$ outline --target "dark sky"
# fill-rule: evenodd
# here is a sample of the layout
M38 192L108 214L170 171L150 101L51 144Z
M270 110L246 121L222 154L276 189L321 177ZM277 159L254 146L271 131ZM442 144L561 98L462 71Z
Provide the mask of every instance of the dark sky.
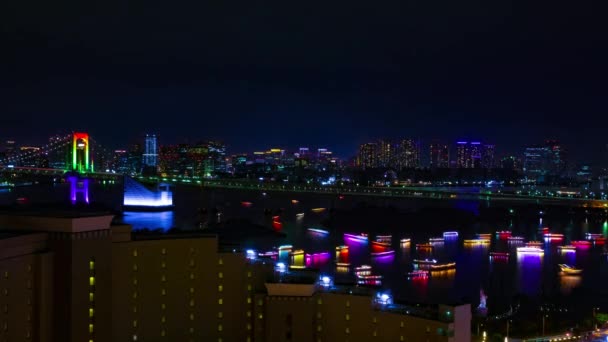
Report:
M100 142L111 147L123 145L147 132L158 132L163 143L211 137L224 140L233 152L277 146L284 147L312 146L332 148L342 156L353 155L358 144L368 139L382 137L419 137L425 142L437 137L451 143L457 139L473 139L496 143L499 151L520 151L523 146L551 138L561 139L575 159L602 162L606 159L608 34L603 10L585 2L538 4L525 1L387 1L313 2L199 1L188 3L173 1L89 1L7 0L0 3L0 114L0 138L11 136L25 142L43 141L51 133L78 130L88 131Z

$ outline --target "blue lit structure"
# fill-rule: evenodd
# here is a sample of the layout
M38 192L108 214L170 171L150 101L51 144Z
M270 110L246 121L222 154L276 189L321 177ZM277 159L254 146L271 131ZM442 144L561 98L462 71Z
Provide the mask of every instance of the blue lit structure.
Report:
M125 186L123 206L129 210L167 210L173 208L172 193L168 185L168 184L160 183L157 190L150 190L140 183L129 177L126 177L124 182Z

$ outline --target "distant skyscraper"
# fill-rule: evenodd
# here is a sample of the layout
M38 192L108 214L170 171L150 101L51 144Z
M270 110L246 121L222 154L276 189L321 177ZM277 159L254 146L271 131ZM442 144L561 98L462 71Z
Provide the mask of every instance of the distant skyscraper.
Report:
M463 141L459 141L457 144L456 148L457 152L456 167L459 168L471 168L472 166L471 150L468 142Z
M443 144L436 142L430 143L430 168L449 168L449 162L450 164L449 155L449 145Z
M495 158L495 145L489 144L484 144L483 146L481 160L481 167L486 169L490 169L496 167Z
M545 143L545 147L547 150L547 170L549 174L556 176L562 176L566 169L565 152L559 141L553 140L547 140Z
M546 174L547 172L547 160L548 148L541 146L534 146L525 148L524 157L524 161L523 170L526 176L532 178L537 178Z
M390 142L391 141L385 140L379 140L377 146L377 162L379 167L384 167L386 168L394 166L394 162L396 153L395 145Z
M358 158L357 165L363 169L374 168L378 167L377 152L379 146L375 143L367 143L360 145Z
M469 167L472 168L481 168L482 166L482 144L479 142L471 142L469 147L470 155L470 163Z
M145 147L142 162L144 167L148 167L153 168L157 167L158 163L157 139L156 135L149 135L147 134L145 138Z
M409 168L420 168L420 145L418 141L411 139L403 139L396 147L393 160L392 166L398 169Z

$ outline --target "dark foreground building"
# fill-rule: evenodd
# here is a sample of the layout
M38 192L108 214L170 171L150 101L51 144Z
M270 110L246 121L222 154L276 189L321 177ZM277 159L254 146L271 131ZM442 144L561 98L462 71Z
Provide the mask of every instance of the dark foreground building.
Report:
M169 235L134 233L129 226L111 224L112 216L101 213L79 214L56 212L0 214L0 341L61 341L84 342L130 341L470 341L470 305L427 307L395 305L373 292L365 289L322 286L309 277L276 277L272 261L248 260L242 253L218 249L217 237L198 234Z

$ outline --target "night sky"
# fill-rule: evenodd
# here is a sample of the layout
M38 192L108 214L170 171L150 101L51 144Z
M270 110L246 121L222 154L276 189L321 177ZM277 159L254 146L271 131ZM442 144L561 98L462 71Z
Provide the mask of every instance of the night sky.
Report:
M224 139L232 153L270 147L327 147L346 157L354 154L359 143L378 137L417 137L426 142L437 137L451 143L460 138L496 143L500 152L521 151L523 146L551 138L562 140L576 161L603 163L607 158L608 32L603 10L582 2L539 4L504 1L389 1L311 2L199 1L188 4L171 1L85 1L11 0L0 3L0 140L11 136L22 142L41 143L52 133L86 130L107 147L119 147L150 131L160 134L162 144L211 138Z

